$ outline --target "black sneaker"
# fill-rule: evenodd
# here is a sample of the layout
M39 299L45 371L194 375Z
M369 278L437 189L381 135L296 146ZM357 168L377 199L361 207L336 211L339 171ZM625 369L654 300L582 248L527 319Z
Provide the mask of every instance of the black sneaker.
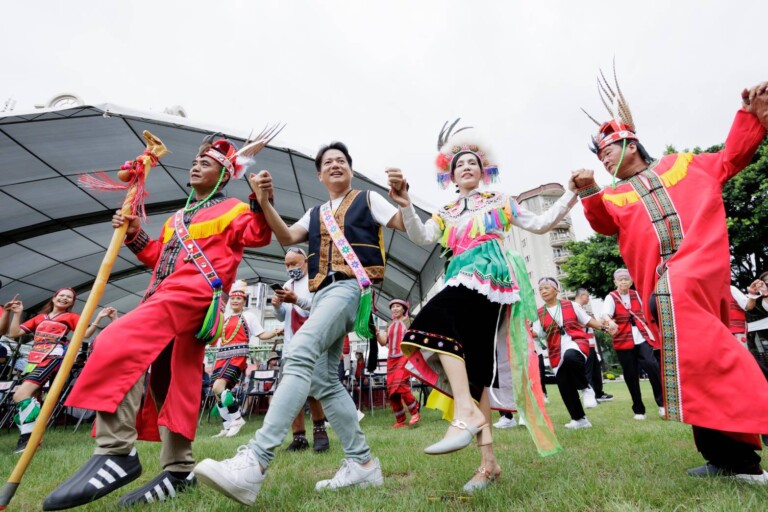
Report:
M102 497L131 482L140 476L142 469L136 450L134 448L128 455L93 455L78 471L46 497L43 504L43 510L48 511L67 509L86 504Z
M18 454L22 453L25 449L31 436L30 432L26 434L20 434L16 447L13 451L14 454Z
M597 397L596 398L597 402L605 402L613 400L614 396L606 393L603 393L603 394Z
M728 475L728 472L717 466L708 462L707 464L695 468L687 469L687 475L695 477L711 477Z
M186 478L177 478L168 471L164 471L152 480L136 490L121 497L118 502L118 507L130 507L135 505L151 503L168 500L176 497L178 493L183 492L189 488L196 486L197 482L194 473L190 472Z
M291 443L287 448L286 451L292 452L295 451L301 451L309 448L309 444L305 436L300 434L297 435L295 434Z
M316 452L323 452L329 450L329 438L326 430L324 426L319 427L315 427L313 431L313 450Z

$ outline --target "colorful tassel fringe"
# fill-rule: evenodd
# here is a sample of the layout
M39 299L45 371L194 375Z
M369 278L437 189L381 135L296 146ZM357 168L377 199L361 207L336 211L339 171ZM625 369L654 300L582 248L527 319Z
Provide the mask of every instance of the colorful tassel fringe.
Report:
M363 339L371 339L374 334L370 331L369 322L372 309L372 290L370 286L368 286L361 290L361 295L355 321L355 333Z
M196 334L196 338L204 343L209 344L215 341L220 337L224 322L223 319L221 299L222 291L220 287L214 289L212 299L207 312L200 331Z

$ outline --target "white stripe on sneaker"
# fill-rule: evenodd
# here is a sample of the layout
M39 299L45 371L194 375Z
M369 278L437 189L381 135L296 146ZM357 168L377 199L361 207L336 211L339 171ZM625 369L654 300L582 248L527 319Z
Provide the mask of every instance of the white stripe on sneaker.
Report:
M105 465L112 469L120 478L124 478L128 475L127 474L120 466L110 459L106 459Z
M176 497L176 493L169 479L166 477L163 481L168 491L168 495L172 498Z
M87 482L98 489L102 489L104 486L101 482L94 478L92 478Z
M113 483L115 482L115 478L105 470L103 468L98 470L97 475L101 476L108 483Z
M158 483L157 485L155 485L153 489L161 502L165 499L165 494L164 494L162 489Z
M144 496L146 500L148 503L152 503L154 502L154 498L151 493L152 492L147 491Z

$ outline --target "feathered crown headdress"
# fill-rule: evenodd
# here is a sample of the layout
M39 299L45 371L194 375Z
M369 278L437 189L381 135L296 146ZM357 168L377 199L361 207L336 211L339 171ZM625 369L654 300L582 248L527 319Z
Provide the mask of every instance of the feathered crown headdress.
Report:
M472 153L477 157L483 169L483 182L487 184L498 181L498 168L495 159L486 143L482 141L476 131L472 131L472 127L463 127L453 131L461 118L457 118L453 123L446 121L443 126L438 137L437 145L438 153L436 160L437 181L441 188L446 189L450 183L455 160L464 153Z
M223 134L217 133L204 137L202 155L211 157L223 166L230 175L230 179L240 179L253 162L252 157L257 153L282 131L285 125L281 126L277 125L266 127L253 139L246 140L244 147L240 150L231 142L225 139L215 139Z
M611 117L609 121L601 123L583 109L581 109L599 128L598 132L592 139L591 151L597 154L606 147L621 140L638 140L635 126L629 106L619 86L617 78L614 58L613 69L614 88L611 86L600 68L597 82L599 95L602 102Z

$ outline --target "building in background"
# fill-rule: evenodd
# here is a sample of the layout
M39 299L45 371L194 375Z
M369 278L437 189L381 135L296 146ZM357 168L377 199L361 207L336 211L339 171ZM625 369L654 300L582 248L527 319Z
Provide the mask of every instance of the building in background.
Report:
M564 247L566 243L575 239L570 214L567 214L550 232L543 234L536 234L513 227L510 233L510 240L514 248L522 255L528 270L528 275L535 288L536 284L541 277L548 276L562 279L565 275L562 269L562 264L570 257L570 252ZM517 196L517 202L529 211L540 214L546 210L566 192L563 186L557 183L549 183L524 192ZM537 302L540 306L543 303L537 293Z

